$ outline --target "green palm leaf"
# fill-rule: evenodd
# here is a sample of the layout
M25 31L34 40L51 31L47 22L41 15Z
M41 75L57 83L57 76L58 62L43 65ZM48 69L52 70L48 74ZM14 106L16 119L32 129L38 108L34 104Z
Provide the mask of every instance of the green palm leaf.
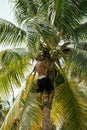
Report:
M4 90L7 93L11 92L11 87L17 86L21 86L21 84L23 81L25 77L25 73L28 72L29 68L30 60L30 58L26 49L19 48L17 49L12 49L11 51L11 49L3 51L2 53L1 51L0 58L1 65L0 74L0 88L3 95Z
M73 77L76 76L78 80L79 77L79 80L83 81L81 80L84 80L86 81L87 77L86 74L87 76L87 68L86 70L87 66L87 63L86 65L87 59L87 54L86 47L86 43L81 43L77 44L77 45L76 49L73 49L72 53L70 55L67 60L67 64L68 62L67 67L69 67L71 71L71 74Z
M55 47L57 45L56 38L57 31L56 30L54 27L55 26L52 26L49 22L45 21L45 20L42 16L41 18L35 17L37 18L32 19L32 21L28 21L31 23L29 24L32 24L39 34L43 39L43 40L48 46L52 46L52 43Z
M39 129L41 126L41 114L42 116L40 108L38 107L38 103L39 104L37 100L37 96L34 92L36 91L36 84L34 80L33 82L34 78L34 74L32 78L29 74L29 77L27 78L29 78L26 83L26 88L23 95L22 96L22 100L24 103L23 111L22 114L20 122L19 130L21 129L22 130L26 130L28 127L28 129L32 129L31 125L32 127L33 126L32 124L36 123L38 125L34 125L39 127L36 127ZM30 82L31 77L32 79Z
M22 88L19 92L19 93L11 107L3 123L1 127L1 130L6 130L4 129L9 130L10 130L15 119L19 119L20 117L21 112L20 114L21 111L20 111L22 107L22 105L20 101L21 95L24 88ZM9 122L9 126L8 124Z
M23 85L19 92L16 98L15 99L15 100L10 109L2 125L1 130L6 130L4 129L9 130L11 129L13 124L16 119L20 120L22 113L23 108L23 104L27 96L29 88L30 88L31 82L32 82L34 77L33 76L35 75L30 74L32 75L29 75L26 81L26 85L25 83L24 86ZM32 101L32 94L31 97L29 100L30 104ZM9 122L9 126L8 124Z
M62 108L64 111L63 110L64 114L65 122L64 121L65 125L65 128L68 130L72 129L70 130L86 129L87 127L87 123L86 125L87 118L85 117L87 117L86 113L87 109L85 108L87 108L87 104L86 101L83 100L78 93L78 86L75 82L71 81L70 82L66 82L56 88L56 98L59 103L61 103Z
M38 107L35 94L30 92L29 91L27 98L25 102L25 105L23 109L22 117L20 125L20 128L18 129L25 130L28 128L31 129L31 125L34 121L35 122L40 126L40 124L39 124L41 121L41 113Z
M85 43L81 42L77 44L76 47L77 48L82 50L86 50L87 52L87 42L83 42Z
M57 29L61 29L62 27L63 31L63 35L66 36L63 38L69 38L70 36L71 34L72 36L72 31L76 29L74 28L79 28L79 27L82 22L82 18L84 17L84 20L86 18L87 14L87 9L85 5L84 6L84 2L87 6L87 4L85 0L83 1L78 1L80 2L74 1L67 1L69 0L65 1L62 1L58 0L58 1L56 0L55 4L57 1L57 5L55 5L59 11L59 12L56 10L57 13L55 13L60 15L56 16L58 15L55 16L55 22L54 20L55 25L59 28ZM79 35L77 32L77 36ZM81 32L83 32L82 29ZM84 34L83 37L85 34L84 32ZM60 1L60 5L59 3Z
M87 26L87 22L86 22L82 24L78 24L80 25L74 29L72 33L72 37L78 40L82 40L82 41L87 39L87 33L86 35Z
M23 21L29 18L31 18L35 15L37 14L38 7L36 2L32 0L27 1L29 0L11 0L9 1L13 2L14 6L14 10L15 16L16 19L19 24L20 25L21 25Z
M0 43L3 42L3 44L8 45L9 42L9 45L14 45L15 47L18 43L18 45L22 45L23 41L26 41L26 32L20 28L9 22L5 20L1 19L0 20Z

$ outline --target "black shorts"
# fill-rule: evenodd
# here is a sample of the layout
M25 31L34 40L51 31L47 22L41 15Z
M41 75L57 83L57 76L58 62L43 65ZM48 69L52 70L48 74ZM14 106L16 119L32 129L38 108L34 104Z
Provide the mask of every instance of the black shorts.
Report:
M54 88L52 84L51 79L48 77L43 77L45 78L38 79L38 88L37 92L42 92L43 93L45 91L49 93L53 90L54 90Z

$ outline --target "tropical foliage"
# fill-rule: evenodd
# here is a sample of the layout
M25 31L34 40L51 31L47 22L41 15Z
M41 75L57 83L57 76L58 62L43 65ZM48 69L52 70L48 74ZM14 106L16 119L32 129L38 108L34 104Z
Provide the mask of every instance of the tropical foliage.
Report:
M32 74L30 74L33 66L40 51L44 50L49 51L51 57L55 58L56 60L54 67L54 74L53 81L55 89L55 95L53 103L52 112L52 120L55 125L60 124L60 126L64 125L65 130L87 130L87 101L80 95L79 90L79 85L83 80L86 84L87 82L87 45L86 41L87 37L87 0L9 0L14 6L13 11L14 9L14 14L17 25L5 20L0 19L0 43L3 48L0 52L0 90L2 97L9 96L13 92L15 87L23 86L20 93L15 100L14 104L8 114L0 130L10 130L15 119L21 116L17 117L17 114L22 115L21 120L21 127L23 124L23 130L27 128L30 130L37 130L41 129L41 121L42 113L38 103L36 99L37 95L35 93L35 89L36 83L37 76L31 78ZM19 113L19 109L23 109L23 112ZM8 122L10 122L10 127L8 127ZM31 81L36 82L32 84Z

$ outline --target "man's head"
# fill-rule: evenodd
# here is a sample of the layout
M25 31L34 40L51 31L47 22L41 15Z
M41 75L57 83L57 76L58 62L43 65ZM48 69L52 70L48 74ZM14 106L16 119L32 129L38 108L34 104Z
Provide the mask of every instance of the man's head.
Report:
M50 56L49 51L45 50L41 51L40 50L39 56L38 54L37 60L45 60L50 58Z

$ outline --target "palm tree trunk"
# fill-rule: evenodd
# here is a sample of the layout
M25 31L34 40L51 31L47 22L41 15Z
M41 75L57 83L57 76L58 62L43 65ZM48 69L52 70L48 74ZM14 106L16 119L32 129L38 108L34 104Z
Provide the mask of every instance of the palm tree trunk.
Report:
M56 130L56 127L53 123L52 128L52 130Z
M50 108L48 102L49 104L49 94L45 92L44 94L43 105L44 103L43 107L43 111L42 124L42 130L52 130L52 127L50 117Z

